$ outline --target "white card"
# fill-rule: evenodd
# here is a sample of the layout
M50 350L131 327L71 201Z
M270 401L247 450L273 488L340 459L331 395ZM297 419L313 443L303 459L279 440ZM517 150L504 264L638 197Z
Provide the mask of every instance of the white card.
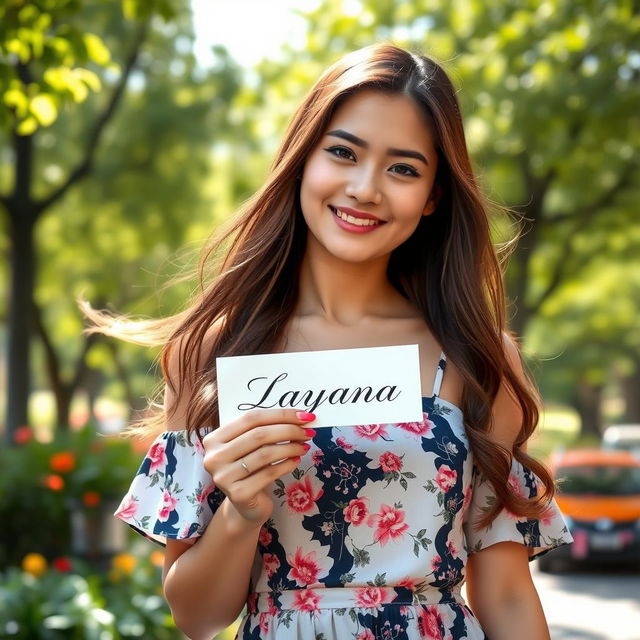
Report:
M317 416L311 427L341 426L422 421L422 401L418 344L408 345L271 354L216 358L220 423L224 425L250 410L258 408L273 409L283 408L312 412Z

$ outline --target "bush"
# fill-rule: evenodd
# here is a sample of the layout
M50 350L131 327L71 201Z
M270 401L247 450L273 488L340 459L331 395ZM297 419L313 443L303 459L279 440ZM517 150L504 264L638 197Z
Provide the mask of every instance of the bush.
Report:
M94 574L88 565L77 559L58 558L50 568L42 555L31 553L24 557L22 570L14 567L0 574L0 636L8 638L36 640L81 639L110 640L136 638L152 638L159 640L175 640L184 637L175 627L167 604L161 594L160 568L163 554L157 550L148 558L137 558L129 554L121 554L114 557L110 571L102 576Z

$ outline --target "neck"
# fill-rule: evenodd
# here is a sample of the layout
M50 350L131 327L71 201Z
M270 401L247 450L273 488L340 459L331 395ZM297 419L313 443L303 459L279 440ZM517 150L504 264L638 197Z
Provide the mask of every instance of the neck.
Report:
M341 325L354 325L370 317L404 314L409 304L391 284L387 278L388 255L363 263L351 263L343 261L330 254L321 246L313 242L308 242L301 266L300 279L300 291L296 313L301 316L314 315L321 316L325 321Z

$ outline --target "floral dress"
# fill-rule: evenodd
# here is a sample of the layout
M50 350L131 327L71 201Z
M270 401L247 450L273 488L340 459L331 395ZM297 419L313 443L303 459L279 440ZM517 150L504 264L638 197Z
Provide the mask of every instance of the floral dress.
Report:
M572 539L554 500L543 519L526 519L503 510L489 528L476 529L473 525L496 499L490 483L476 470L463 423L462 410L438 396L447 358L441 353L432 396L423 398L423 422L318 428L311 447L294 471L270 485L275 510L261 528L250 581L246 612L235 638L246 640L363 640L394 639L480 640L487 637L460 594L468 555L501 541L513 541L529 547L531 559ZM186 430L164 432L156 438L115 515L146 536L162 544L168 538L196 542L225 496L203 467L203 451L195 434L189 439ZM537 495L539 479L528 469L514 459L510 485L524 497Z

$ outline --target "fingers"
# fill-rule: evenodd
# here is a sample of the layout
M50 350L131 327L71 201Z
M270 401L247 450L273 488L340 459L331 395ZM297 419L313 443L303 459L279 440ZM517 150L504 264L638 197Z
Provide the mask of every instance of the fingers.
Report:
M312 421L316 417L312 414L290 409L259 409L248 412L226 425L222 426L214 431L209 436L216 434L216 440L221 443L229 442L237 438L241 435L260 426L280 424L290 424L302 426Z

